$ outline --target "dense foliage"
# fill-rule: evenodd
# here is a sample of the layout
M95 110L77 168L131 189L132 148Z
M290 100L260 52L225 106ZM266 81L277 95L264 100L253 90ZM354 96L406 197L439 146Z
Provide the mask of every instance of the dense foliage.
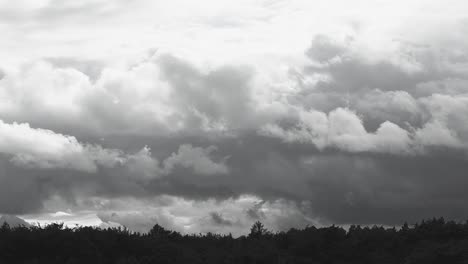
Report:
M441 219L434 219L410 226L405 224L402 228L367 227L351 226L348 230L335 226L321 228L309 227L301 230L293 229L286 232L270 233L259 221L253 225L248 236L234 238L230 235L207 234L191 235L182 235L155 225L150 232L143 234L131 232L124 228L101 229L93 227L66 228L61 224L53 224L42 227L21 227L11 228L5 224L0 229L0 263L45 263L49 264L60 263L133 263L188 263L192 264L203 263L263 263L267 264L282 263L357 263L361 264L414 263L468 263L468 223L458 223Z

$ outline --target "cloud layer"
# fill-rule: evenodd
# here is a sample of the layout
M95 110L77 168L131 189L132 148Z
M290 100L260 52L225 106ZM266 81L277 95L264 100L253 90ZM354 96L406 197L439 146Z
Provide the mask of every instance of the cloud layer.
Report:
M182 232L230 232L241 234L254 220L262 220L271 228L277 230L313 224L395 224L436 216L460 219L466 218L468 196L465 191L468 143L468 40L466 32L468 6L462 1L382 1L378 4L364 0L351 3L335 0L323 4L306 1L239 1L234 4L223 1L206 1L201 5L182 0L164 4L160 1L111 2L91 0L76 4L66 4L55 1L19 1L15 4L0 2L0 28L5 32L0 43L0 129L0 214L23 214L29 219L47 222L59 219L72 223L124 225L140 231L146 230L155 222Z

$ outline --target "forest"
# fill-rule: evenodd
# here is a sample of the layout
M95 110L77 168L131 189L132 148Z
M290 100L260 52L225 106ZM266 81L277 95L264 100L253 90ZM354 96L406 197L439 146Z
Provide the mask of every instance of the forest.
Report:
M157 263L166 264L188 263L192 264L205 263L236 263L277 264L296 263L327 264L376 264L445 263L449 264L468 263L468 222L446 221L442 218L435 218L412 225L405 224L400 227L364 226L354 225L346 229L338 226L320 227L308 226L303 229L291 229L285 232L272 232L266 229L261 222L254 222L248 235L235 238L229 234L197 234L183 235L177 232L168 230L157 224L147 233L137 233L121 227L117 228L79 227L69 228L57 223L44 226L12 227L5 223L0 229L0 263L52 264L99 263L120 264Z

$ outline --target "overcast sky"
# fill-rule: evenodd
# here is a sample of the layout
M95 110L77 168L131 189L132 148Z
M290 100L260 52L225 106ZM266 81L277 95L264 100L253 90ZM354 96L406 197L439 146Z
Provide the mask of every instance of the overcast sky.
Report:
M72 225L126 226L137 231L145 231L156 223L179 232L231 232L236 235L247 233L252 222L259 220L272 230L318 225L378 224L397 225L436 216L459 220L468 219L468 4L463 0L333 0L321 1L299 0L185 0L157 1L92 0L72 1L46 0L0 0L0 214L13 214L34 222L47 223L57 221Z

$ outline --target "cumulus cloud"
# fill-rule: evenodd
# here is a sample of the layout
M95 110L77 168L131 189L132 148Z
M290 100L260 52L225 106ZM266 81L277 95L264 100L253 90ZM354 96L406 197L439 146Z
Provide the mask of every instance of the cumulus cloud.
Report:
M459 149L467 148L466 139L467 131L462 120L466 112L466 95L452 86L466 78L453 63L439 61L433 56L440 56L440 60L451 56L449 51L436 52L432 47L404 42L395 42L386 50L377 52L363 49L364 42L349 35L342 40L324 35L317 35L306 53L311 62L299 73L298 92L288 96L282 104L290 111L278 116L276 122L270 122L258 130L259 134L279 138L286 142L310 143L320 150L332 148L354 153L367 152L398 154L427 154L429 149L436 147ZM439 91L424 92L422 87L435 82L439 83ZM314 82L304 82L308 78L315 78L322 75L327 76Z
M421 104L419 101L406 91L401 90L397 91L382 91L377 89L368 92L360 96L359 100L354 99L352 104L350 101L350 107L361 113L366 113L362 117L369 127L374 127L381 124L380 123L384 120L400 125L404 125L405 123L418 124L424 121L424 116Z
M410 154L426 154L432 146L459 149L463 149L467 147L467 142L460 139L458 126L451 128L444 119L433 118L420 128L415 129L411 126L405 129L389 121L380 124L375 132L368 132L364 126L361 118L354 112L348 109L338 108L327 114L322 112L312 111L300 115L300 119L296 125L291 128L284 128L277 124L270 124L266 125L259 130L259 134L279 138L288 143L297 142L312 144L321 150L328 147L350 152L368 152L385 153L405 155ZM464 131L460 131L461 135L465 136Z
M11 161L20 166L43 168L67 168L79 170L86 172L96 172L98 165L109 167L114 166L122 161L122 154L119 150L105 149L96 145L86 145L81 143L74 137L55 133L51 130L31 128L27 123L18 124L20 123L7 124L0 120L0 152L13 156Z
M86 61L70 58L47 58L24 65L17 71L12 71L4 79L0 79L0 111L4 120L28 122L40 127L46 127L65 133L73 133L88 137L113 134L131 134L146 135L150 133L165 135L176 132L202 135L207 132L225 132L254 126L256 119L247 113L255 111L252 95L251 79L252 71L248 66L224 66L204 72L189 62L168 54L157 55L151 53L131 67L116 65L105 67L99 62ZM86 126L78 125L85 122Z
M125 165L131 174L140 175L144 178L150 179L160 177L166 175L171 174L174 169L180 166L186 169L193 170L193 173L200 175L206 175L227 174L229 171L225 163L225 158L218 163L212 160L210 156L211 153L216 150L216 146L210 146L206 148L198 147L194 147L188 144L184 144L179 146L177 153L174 152L161 163L156 159L152 157L150 148L146 146L136 153L127 156L125 160Z
M174 169L174 167L179 166L187 168L193 168L194 172L198 174L205 175L225 174L228 173L228 169L224 163L226 158L219 163L212 161L209 156L211 152L216 150L216 146L211 146L204 149L199 147L193 147L190 145L184 145L186 144L180 146L177 153L174 153L164 161L164 167L166 171L170 171Z
M306 51L306 55L311 58L318 61L318 62L323 63L328 62L343 55L346 50L344 44L338 43L332 39L325 35L318 35L313 38L310 48Z
M388 121L381 124L377 130L373 133L366 131L362 121L356 114L348 109L338 108L327 115L325 113L314 111L300 114L299 128L285 129L275 124L265 126L258 132L262 135L271 136L280 138L286 142L299 142L313 144L319 149L323 149L327 147L334 147L345 151L354 152L376 152L400 154L405 154L411 152L410 145L411 141L409 133L397 125Z
M126 165L130 173L131 174L141 176L144 178L148 179L160 177L166 173L160 168L159 161L151 156L151 152L150 147L146 146L138 152L134 154L129 155L126 161Z
M443 124L438 121L434 121L426 124L420 129L416 131L415 136L415 140L419 143L424 146L445 146L449 147L456 148L464 147L464 145L457 137L454 131L452 131Z
M98 167L111 168L118 166L125 166L131 174L151 179L170 174L177 165L189 169L193 169L194 173L203 175L224 174L229 173L224 161L217 163L210 159L210 154L217 148L213 145L206 148L181 145L177 153L172 153L172 155L164 160L164 168L161 167L158 160L152 157L150 148L146 146L134 154L125 154L122 150L104 148L99 145L85 144L78 141L75 137L61 134L46 129L32 128L27 123L17 124L19 123L7 124L0 120L0 153L11 155L11 162L19 166L23 166L27 168L52 169L69 169L92 173L97 172Z

